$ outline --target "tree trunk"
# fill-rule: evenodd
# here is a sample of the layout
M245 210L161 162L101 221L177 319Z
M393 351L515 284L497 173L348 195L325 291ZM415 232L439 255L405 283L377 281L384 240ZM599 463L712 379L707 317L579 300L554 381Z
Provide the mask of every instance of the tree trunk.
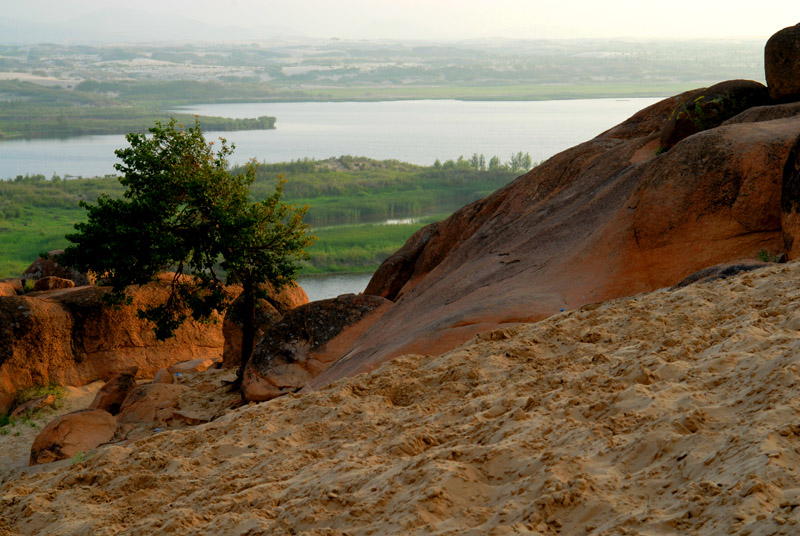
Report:
M247 280L243 281L244 308L242 320L242 342L241 346L242 350L240 366L237 375L237 382L240 386L243 380L245 368L249 360L254 348L255 322L255 310L256 306L255 293L255 286L252 280Z

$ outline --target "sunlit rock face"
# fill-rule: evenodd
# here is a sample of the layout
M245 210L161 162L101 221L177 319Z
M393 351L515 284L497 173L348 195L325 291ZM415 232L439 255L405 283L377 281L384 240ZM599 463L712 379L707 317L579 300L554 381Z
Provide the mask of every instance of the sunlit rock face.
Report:
M404 354L435 354L450 349L481 332L510 324L533 321L587 304L676 284L688 275L712 265L743 258L755 259L762 251L774 257L787 252L790 259L800 256L800 218L796 217L800 196L784 176L797 177L798 152L795 143L800 135L800 108L786 104L753 107L717 125L682 138L666 153L661 148L662 132L677 108L698 94L695 90L654 104L593 139L556 155L495 193L418 232L376 272L366 291L395 301L395 305L358 339L344 357L310 383L316 388L338 378L373 369L385 360Z

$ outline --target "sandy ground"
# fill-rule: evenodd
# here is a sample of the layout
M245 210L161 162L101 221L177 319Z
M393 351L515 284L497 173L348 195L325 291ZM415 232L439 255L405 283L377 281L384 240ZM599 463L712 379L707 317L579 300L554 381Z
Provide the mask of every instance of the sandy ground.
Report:
M800 532L800 264L772 266L725 280L627 298L559 315L543 322L491 332L439 357L404 356L370 374L342 381L322 391L296 395L241 408L202 426L157 434L137 442L101 448L86 462L0 470L0 534L303 534L312 535L415 534L768 535Z
M65 396L60 402L57 409L47 408L30 419L18 420L12 425L7 425L0 433L0 475L13 468L27 466L30 454L30 447L35 437L48 422L61 415L88 407L94 399L103 382L96 382L82 387L65 387Z

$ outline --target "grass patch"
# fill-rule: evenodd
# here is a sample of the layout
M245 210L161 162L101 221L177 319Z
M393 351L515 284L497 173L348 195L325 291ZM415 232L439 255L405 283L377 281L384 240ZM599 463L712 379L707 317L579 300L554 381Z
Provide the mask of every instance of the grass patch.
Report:
M372 271L387 257L402 246L412 234L426 223L444 218L462 206L485 196L506 184L526 170L508 163L496 165L491 169L471 164L467 159L452 160L432 166L419 166L391 160L378 161L365 158L345 156L321 161L308 160L260 166L257 179L251 190L254 200L261 200L273 191L276 178L282 174L289 180L284 193L286 201L293 204L310 206L306 219L319 239L310 250L311 260L303 265L301 274ZM65 235L74 232L74 224L86 220L86 211L78 205L82 201L93 201L103 192L113 197L121 195L123 189L115 177L64 180L35 175L0 182L0 277L18 277L40 253L69 246ZM386 220L412 218L414 223L398 225L382 225Z
M34 428L38 427L37 418L50 413L55 409L59 409L63 406L66 390L62 387L52 383L51 384L29 388L18 392L11 406L12 410L30 401L53 395L55 399L52 407L46 407L38 410L28 411L14 418L10 417L10 412L6 412L0 415L0 435L7 435L9 432L9 427L14 427L18 424L30 426Z

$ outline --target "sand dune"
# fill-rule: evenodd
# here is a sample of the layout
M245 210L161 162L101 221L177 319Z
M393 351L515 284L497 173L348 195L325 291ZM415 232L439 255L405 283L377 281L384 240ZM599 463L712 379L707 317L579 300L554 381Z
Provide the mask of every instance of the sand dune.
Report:
M341 381L322 391L290 396L236 410L213 422L196 428L161 433L131 444L99 448L87 461L0 470L0 534L296 534L319 535L404 534L752 534L797 534L800 530L800 339L800 263L771 266L724 280L635 296L562 314L541 322L489 332L439 357L403 356L372 373Z

